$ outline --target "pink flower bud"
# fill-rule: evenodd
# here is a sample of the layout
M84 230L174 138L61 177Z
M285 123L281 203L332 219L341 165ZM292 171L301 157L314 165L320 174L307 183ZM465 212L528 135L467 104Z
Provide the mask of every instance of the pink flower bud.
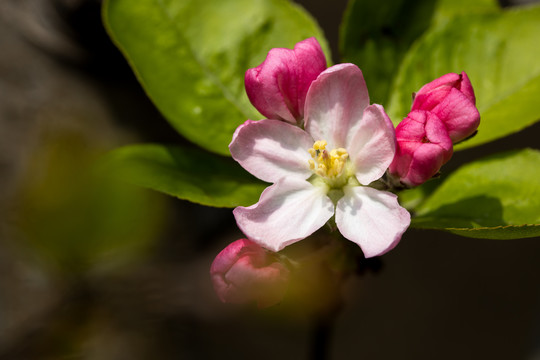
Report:
M476 101L473 88L465 72L460 73L462 74L450 73L445 75L425 85L416 93L411 110L421 110L432 111L444 124L452 141L456 143L466 138L474 133L479 126L480 116L475 104Z
M215 291L222 302L227 303L246 303L254 301L258 304L259 308L269 307L281 301L287 288L289 277L289 270L270 252L250 240L240 239L229 245L217 255L211 266L210 272Z
M301 124L304 116L304 105L307 93L312 81L316 79L319 74L326 69L326 60L320 44L312 37L295 44L294 50L282 48L271 49L263 63L257 67L247 70L245 76L245 85L247 94L251 102L260 113L270 119L283 120L293 124Z
M397 145L395 157L389 168L389 172L404 184L410 187L417 186L425 182L435 175L439 170L441 166L451 158L453 150L451 141L444 125L436 115L428 111L421 110L412 111L404 120L400 122L396 128L396 135Z

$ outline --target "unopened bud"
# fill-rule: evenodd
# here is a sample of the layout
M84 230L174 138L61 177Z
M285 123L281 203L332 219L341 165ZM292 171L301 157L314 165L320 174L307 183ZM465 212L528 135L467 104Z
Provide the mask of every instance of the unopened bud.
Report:
M396 127L396 135L397 145L395 157L389 168L390 174L399 179L404 185L409 187L418 186L436 175L443 164L449 160L453 153L452 142L442 121L434 114L428 111L417 110L412 112Z
M470 136L477 130L480 120L480 115L475 105L476 101L473 88L469 79L465 72L460 73L462 74L450 73L445 75L425 85L417 92L413 102L411 111L418 110L424 110L433 112L444 124L453 143L459 142Z
M304 106L307 92L311 84L326 67L326 59L321 47L315 38L309 38L296 44L293 50L282 48L275 48L271 50L262 64L252 69L248 69L245 75L245 86L247 94L252 104L262 114L270 119L282 120L296 125L302 123L304 115Z
M252 241L245 239L240 239L230 244L218 254L212 264L210 272L215 291L222 302L239 304L243 303L256 302L260 308L268 307L280 303L285 293L289 279L289 269L273 254Z

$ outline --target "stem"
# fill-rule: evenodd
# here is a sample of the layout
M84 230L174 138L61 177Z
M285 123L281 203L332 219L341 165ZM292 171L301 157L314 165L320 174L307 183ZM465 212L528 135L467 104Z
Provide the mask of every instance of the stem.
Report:
M322 314L314 319L313 328L311 334L311 339L309 359L314 360L324 360L329 359L330 351L331 339L335 317L337 313L338 307L329 311L326 314Z

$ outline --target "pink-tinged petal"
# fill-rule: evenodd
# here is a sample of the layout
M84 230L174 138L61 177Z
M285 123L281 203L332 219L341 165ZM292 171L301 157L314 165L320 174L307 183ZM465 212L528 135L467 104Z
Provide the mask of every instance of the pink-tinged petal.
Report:
M398 204L397 196L391 193L377 190L372 188L359 186L345 186L344 191L344 197L339 200L336 207L336 223L339 230L344 237L360 246L366 258L382 255L395 247L410 224L410 214Z
M229 146L232 157L249 172L261 180L269 182L275 182L286 176L292 176L305 179L312 175L308 161L312 158L307 150L313 146L313 140L310 135L303 130L293 125L276 120L248 121L238 127Z
M321 73L317 79L312 84L307 94L305 110L305 129L316 140L326 140L329 149L345 147L348 134L352 128L362 119L364 110L369 104L369 97L365 81L361 71L355 64L340 64L331 67Z
M480 116L475 104L476 101L472 85L466 73L462 72L461 74L449 73L423 86L416 95L412 107L412 111L419 110L432 111L445 125L453 142L458 142L473 134L476 130L480 121Z
M403 171L404 175L400 179L402 183L410 187L412 187L420 185L432 178L439 170L445 162L443 160L443 153L441 149L438 145L429 143L420 145L409 142L400 143L400 150L399 155L407 157L408 166L405 166Z
M412 106L412 110L431 110L441 102L448 94L452 89L456 89L462 93L474 104L477 103L472 85L466 73L462 72L461 74L452 73L446 74L439 78L423 86L416 94Z
M303 117L307 93L313 81L317 78L319 74L327 68L326 58L322 49L316 38L312 37L300 42L296 44L294 49L297 59L298 66L297 68L297 82L298 86L297 107L301 117Z
M306 181L293 178L283 178L275 184L264 190L258 203L249 207L238 207L233 210L238 226L248 238L268 249L278 251L291 244L307 237L325 224L332 216L334 212L334 205L326 193L327 189L323 187L316 187Z
M223 274L227 272L234 264L240 256L241 251L246 251L253 243L247 239L239 239L230 244L219 253L214 260L211 266L210 273L213 274Z
M355 167L355 171L356 177L361 184L367 185L373 181L378 179L383 175L394 158L396 143L395 132L392 124L385 112L382 106L374 104L367 107L364 112L361 120L357 125L352 127L351 131L347 140L346 148Z
M304 114L304 105L307 92L311 83L326 67L326 60L321 47L315 38L310 38L296 44L294 50L282 48L275 48L271 50L262 64L255 68L247 70L245 77L245 85L247 94L252 104L265 116L272 119L283 120L293 124L301 123Z
M395 157L389 168L389 172L400 180L404 184L411 187L420 185L430 179L438 172L442 165L450 159L453 153L452 142L448 135L445 125L442 122L434 113L427 111L417 110L412 112L396 127L397 148Z
M424 142L436 145L441 149L442 153L442 160L443 164L450 160L453 154L453 145L448 133L445 125L437 116L432 113L427 113L427 120L425 124L425 138Z
M435 114L442 120L445 125L449 135L453 142L456 143L466 138L474 133L478 128L480 121L480 114L473 102L471 102L469 98L459 90L453 88L448 94L432 111Z
M476 100L473 88L471 83L466 73L464 72L461 73L462 79L459 90L474 104L476 104Z
M448 73L423 86L415 95L411 110L411 111L418 110L431 110L441 102L447 95L452 88L459 87L462 77L455 73Z
M293 102L290 98L295 96L296 89L293 84L290 84L290 79L294 77L294 71L286 65L294 62L294 55L289 49L273 48L268 54L265 60L262 64L255 68L248 69L245 74L245 88L249 99L253 106L263 115L268 118L282 120L286 121L292 124L296 124L299 116L298 110L293 107Z
M212 264L210 271L215 292L223 303L244 303L256 301L260 308L270 306L279 302L283 297L288 284L289 270L280 262L278 258L255 243L246 239L240 239L230 244L218 254Z

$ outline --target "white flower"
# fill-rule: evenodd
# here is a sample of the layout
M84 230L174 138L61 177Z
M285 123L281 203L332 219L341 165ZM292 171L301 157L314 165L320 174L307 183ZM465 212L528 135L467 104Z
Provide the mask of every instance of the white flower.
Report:
M238 207L233 211L239 228L253 241L273 251L279 251L288 245L305 238L324 225L335 213L335 222L342 235L360 246L366 257L381 255L395 246L410 223L410 214L398 204L396 195L366 186L382 176L393 159L395 151L395 132L392 124L380 105L369 105L369 97L362 73L358 67L352 64L340 64L324 70L310 86L305 103L305 130L278 120L247 121L236 130L229 148L233 157L248 171L262 180L274 183L263 192L258 203L248 207Z

